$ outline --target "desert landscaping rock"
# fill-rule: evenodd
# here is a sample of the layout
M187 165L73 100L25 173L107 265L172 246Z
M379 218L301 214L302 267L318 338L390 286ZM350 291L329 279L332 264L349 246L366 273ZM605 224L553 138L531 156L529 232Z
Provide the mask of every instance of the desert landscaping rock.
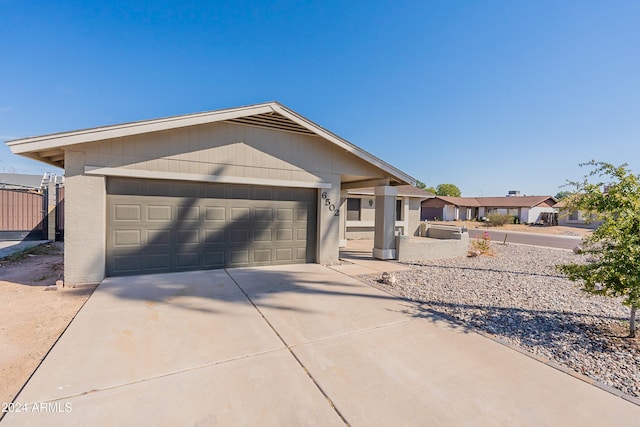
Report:
M585 262L584 256L570 251L518 245L506 245L493 244L494 255L410 263L414 270L395 272L396 282L391 284L381 282L379 275L366 275L361 277L365 282L394 294L423 304L425 308L451 316L464 324L496 336L541 358L549 360L633 396L640 397L640 340L627 338L630 308L621 305L621 299L590 295L581 290L579 284L569 281L556 270L556 264L579 261Z

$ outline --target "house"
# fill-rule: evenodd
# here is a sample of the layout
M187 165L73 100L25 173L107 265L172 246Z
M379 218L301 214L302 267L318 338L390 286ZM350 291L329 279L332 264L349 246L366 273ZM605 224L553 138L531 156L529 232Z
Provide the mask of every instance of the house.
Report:
M435 219L447 221L458 220L471 220L481 218L493 213L512 215L518 218L521 223L541 223L544 214L552 214L556 212L554 208L556 201L552 196L515 196L493 197L458 197L437 196L422 202L421 220L431 220Z
M362 239L373 239L375 223L375 199L373 186L367 188L347 190L346 212L344 216L345 224L345 236L347 240ZM419 234L421 202L426 199L435 197L432 193L410 185L397 186L397 193L395 209L395 234L416 236Z
M602 224L602 220L598 220L596 215L581 211L569 211L566 207L566 203L562 200L557 203L554 206L558 214L558 225L595 229Z
M383 259L395 259L396 187L415 183L412 177L278 103L270 103L24 138L7 142L13 152L65 169L65 281L70 285L99 282L106 276L156 273L231 267L313 262L328 264L338 262L340 242L346 239L343 218L348 210L346 190L374 186L375 208L375 241L373 256Z
M38 190L40 190L43 186L43 175L20 174L6 173L0 173L0 189Z

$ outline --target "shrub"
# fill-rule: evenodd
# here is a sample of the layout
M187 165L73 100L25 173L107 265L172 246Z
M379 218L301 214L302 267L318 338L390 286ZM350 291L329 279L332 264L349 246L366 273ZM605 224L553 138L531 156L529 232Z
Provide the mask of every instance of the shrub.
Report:
M489 214L487 217L487 222L492 226L500 226L504 225L508 223L512 223L514 222L513 217L512 215L501 214L493 213L494 214Z
M493 252L491 246L491 240L489 234L485 231L482 237L477 238L471 242L471 248L469 254L469 256L485 255L492 256Z

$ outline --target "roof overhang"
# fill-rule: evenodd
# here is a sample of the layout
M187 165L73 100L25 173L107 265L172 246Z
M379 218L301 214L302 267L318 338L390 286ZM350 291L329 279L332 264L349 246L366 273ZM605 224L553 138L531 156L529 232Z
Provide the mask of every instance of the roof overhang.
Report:
M314 123L277 102L269 102L248 106L156 119L52 134L11 140L6 142L12 152L59 167L64 168L64 149L74 145L144 134L224 121L253 126L265 127L285 131L319 136L331 142L344 150L384 171L391 185L414 184L415 179L373 155Z

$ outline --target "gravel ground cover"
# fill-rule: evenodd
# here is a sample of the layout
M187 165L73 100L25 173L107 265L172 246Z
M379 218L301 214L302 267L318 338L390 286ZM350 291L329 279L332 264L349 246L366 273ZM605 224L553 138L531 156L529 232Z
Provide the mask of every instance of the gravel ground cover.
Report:
M379 275L360 276L365 282L399 296L422 303L424 307L454 317L464 324L501 338L536 355L550 360L633 396L640 397L640 340L627 338L629 309L617 299L590 295L580 289L580 285L565 278L554 268L557 264L582 260L582 256L569 251L517 245L492 245L494 255L471 258L460 258L409 263L414 270L395 272L396 283L384 284Z

